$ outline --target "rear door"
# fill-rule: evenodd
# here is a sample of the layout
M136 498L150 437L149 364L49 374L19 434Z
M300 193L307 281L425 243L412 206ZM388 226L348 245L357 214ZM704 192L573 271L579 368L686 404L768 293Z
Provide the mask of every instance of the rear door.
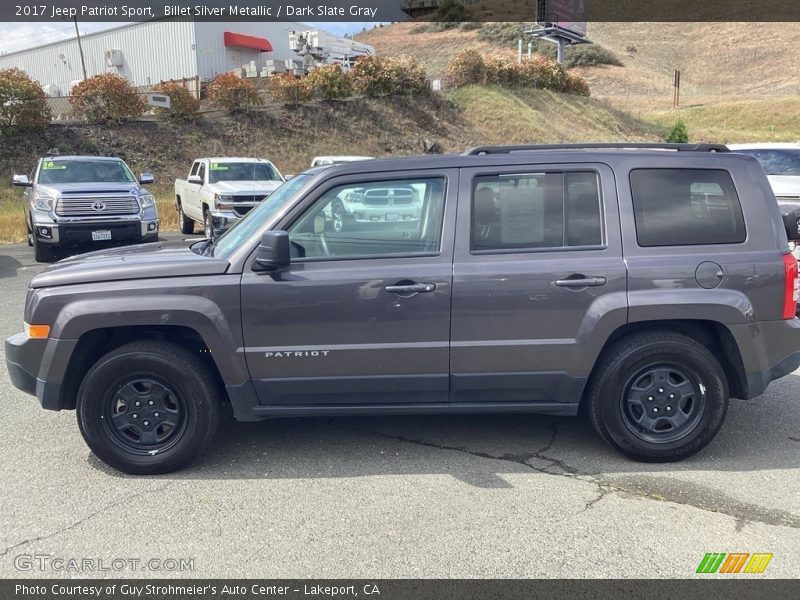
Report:
M247 268L242 279L242 309L247 362L264 414L306 407L338 405L340 409L355 405L374 404L379 409L398 405L447 403L449 390L449 350L453 247L458 170L362 174L336 178L321 187L279 226L289 232L293 256L290 268L274 273L257 273ZM421 207L414 211L390 201L359 208L352 219L334 224L332 207L335 203L362 196L365 190L408 190Z
M622 258L616 190L612 171L605 164L530 165L462 170L454 270L451 363L451 401L470 404L506 403L509 407L534 404L543 412L573 413L592 366L607 336L627 320L626 269Z

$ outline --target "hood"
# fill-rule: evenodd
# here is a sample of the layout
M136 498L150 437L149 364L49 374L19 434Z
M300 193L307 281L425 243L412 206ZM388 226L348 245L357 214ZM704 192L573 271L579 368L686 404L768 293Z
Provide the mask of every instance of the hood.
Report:
M264 195L273 193L283 182L271 180L263 181L223 181L213 184L219 193L224 194L240 194L242 193L255 195L263 193Z
M769 175L768 178L774 193L777 196L791 196L800 197L800 176L774 175Z
M202 256L195 253L190 249L190 245L197 242L172 241L95 251L62 260L50 266L32 279L31 287L38 288L75 284L125 280L170 277L213 275L225 273L229 265L227 261L209 256Z
M71 194L78 193L119 193L126 194L133 190L138 190L140 186L137 182L119 183L75 183L53 184L39 184L39 189L44 190L49 190L54 192Z

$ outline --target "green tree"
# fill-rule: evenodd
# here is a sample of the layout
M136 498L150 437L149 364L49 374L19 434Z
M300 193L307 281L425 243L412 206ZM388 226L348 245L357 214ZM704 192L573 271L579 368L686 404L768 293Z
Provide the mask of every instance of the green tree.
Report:
M666 142L671 143L689 143L689 136L688 131L683 121L679 119L673 126L666 138Z

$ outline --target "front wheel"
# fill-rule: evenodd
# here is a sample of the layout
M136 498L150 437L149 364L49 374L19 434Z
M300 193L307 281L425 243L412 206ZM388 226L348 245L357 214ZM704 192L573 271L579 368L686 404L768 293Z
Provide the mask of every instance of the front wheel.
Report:
M194 233L194 221L190 218L186 216L182 208L182 203L178 202L178 217L180 229L181 233L190 235Z
M204 234L205 238L210 240L212 238L213 232L210 212L206 209L203 213L203 222Z
M89 370L79 388L76 405L79 428L88 446L99 459L118 470L131 474L153 474L171 472L187 464L209 443L217 428L219 420L219 389L202 360L182 347L164 342L133 342L125 345L105 355Z
M349 224L348 217L344 207L341 201L338 200L333 203L331 211L332 217L333 230L338 233L346 230Z
M728 390L724 371L714 356L707 348L691 338L674 332L663 331L632 335L619 341L604 354L590 384L588 401L590 414L594 427L607 443L629 457L646 462L667 462L680 460L698 452L711 442L721 427L728 408Z

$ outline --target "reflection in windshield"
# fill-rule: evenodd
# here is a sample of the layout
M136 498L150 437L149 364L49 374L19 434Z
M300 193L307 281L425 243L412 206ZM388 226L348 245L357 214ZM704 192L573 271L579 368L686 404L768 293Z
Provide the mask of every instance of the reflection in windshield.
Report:
M278 213L282 207L295 200L296 195L311 177L307 175L299 175L282 184L275 192L253 209L217 240L214 249L214 255L225 258L229 256L244 243L274 215Z
M111 160L46 160L42 162L39 174L39 184L98 183L132 183L137 180L123 162Z
M736 150L737 153L747 154L756 158L762 166L767 175L777 175L800 176L800 149L796 150L786 149L749 149L745 150Z
M268 181L281 180L280 176L272 165L267 163L251 163L211 162L209 168L209 183L218 183L222 181Z

